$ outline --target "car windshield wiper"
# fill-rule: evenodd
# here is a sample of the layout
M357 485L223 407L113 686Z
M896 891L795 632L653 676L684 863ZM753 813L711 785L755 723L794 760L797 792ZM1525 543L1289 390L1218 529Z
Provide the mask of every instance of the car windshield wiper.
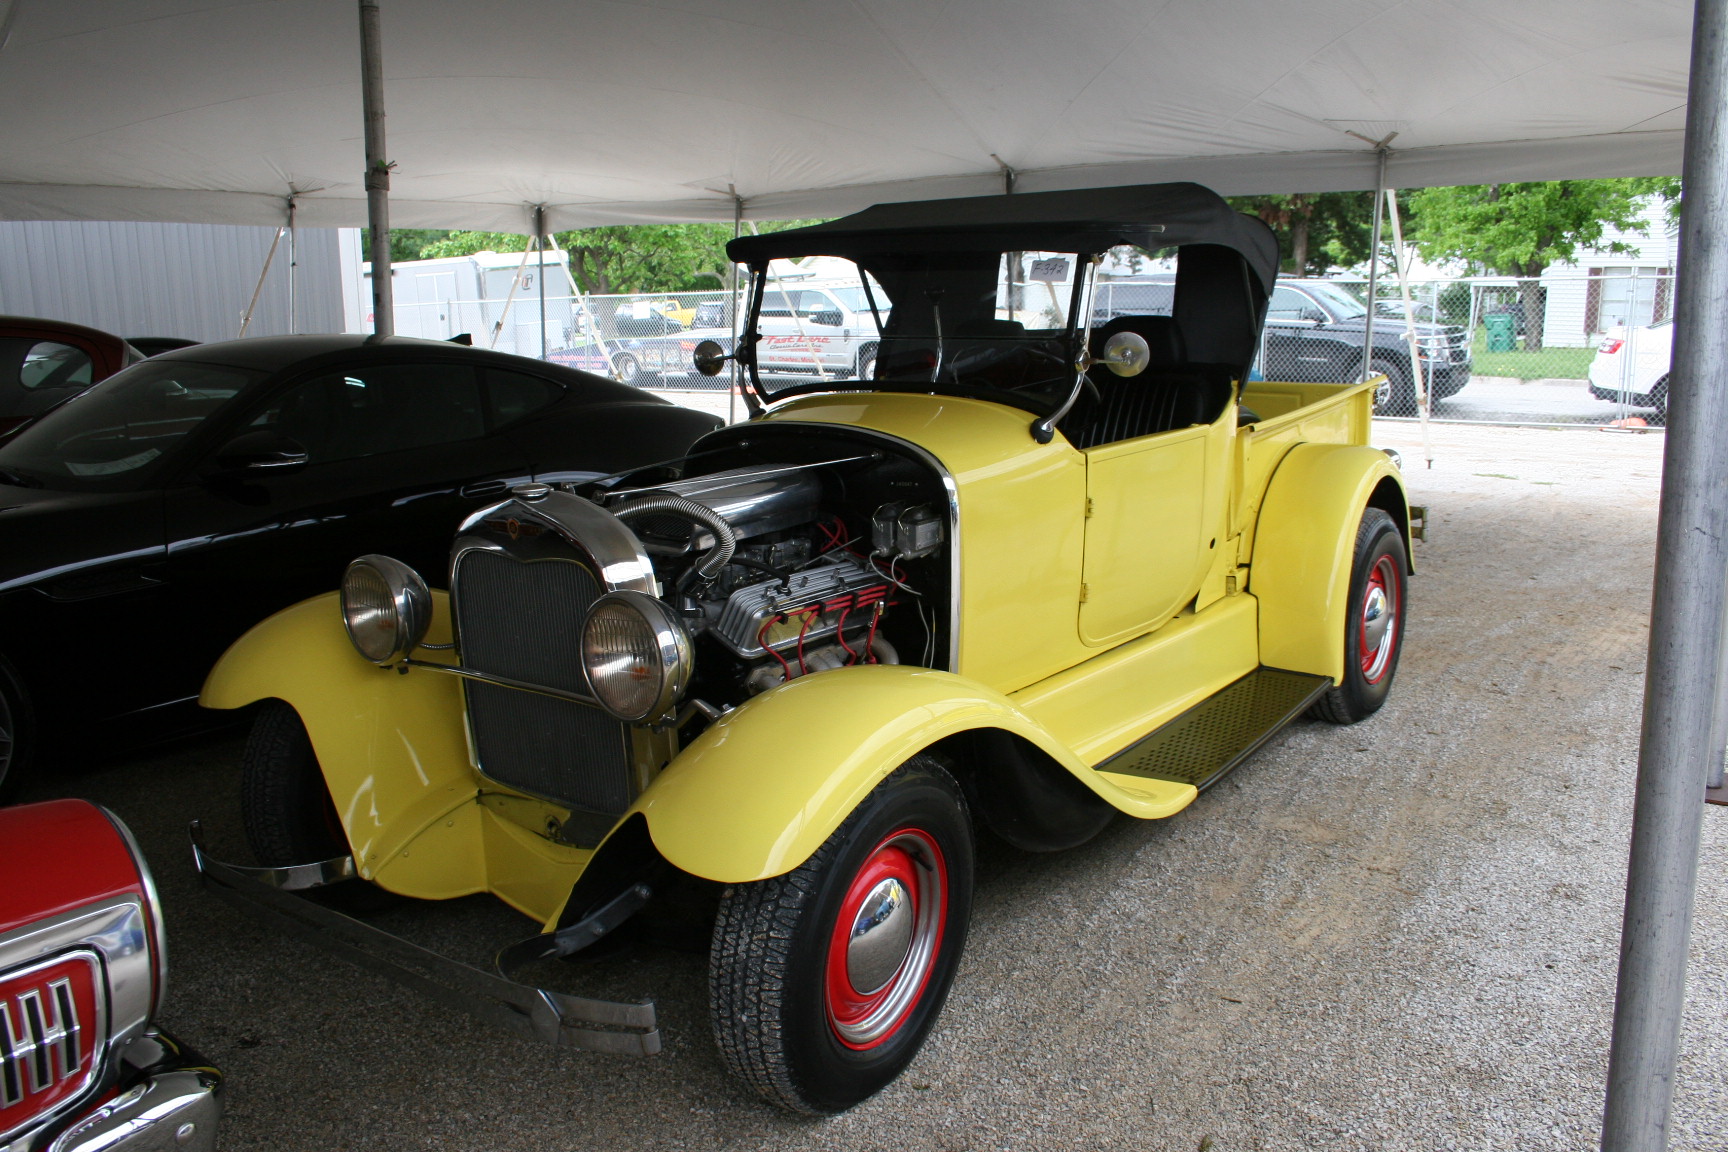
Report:
M44 485L40 480L20 474L4 468L0 468L0 483L27 488L40 488Z

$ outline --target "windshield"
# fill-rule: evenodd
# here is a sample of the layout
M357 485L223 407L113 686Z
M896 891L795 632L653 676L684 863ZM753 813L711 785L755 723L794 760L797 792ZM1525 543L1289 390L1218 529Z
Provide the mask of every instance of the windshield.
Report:
M1337 319L1344 320L1358 318L1366 315L1367 309L1361 301L1346 289L1334 283L1325 281L1310 281L1302 283L1302 288L1323 302L1334 314Z
M1075 386L1074 360L1085 324L1085 304L1091 289L1090 256L1078 252L896 252L868 258L868 268L830 257L825 263L854 268L852 284L798 285L772 280L758 286L760 304L751 316L757 337L755 372L765 392L776 394L821 383L851 383L885 390L944 391L992 395L1041 411L1057 405Z
M0 481L56 488L93 489L130 489L192 433L263 373L212 364L147 360L119 373L49 413L0 446Z

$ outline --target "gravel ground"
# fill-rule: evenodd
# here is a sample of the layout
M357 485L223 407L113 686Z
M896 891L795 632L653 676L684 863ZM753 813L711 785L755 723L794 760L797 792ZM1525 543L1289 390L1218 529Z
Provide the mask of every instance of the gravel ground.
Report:
M238 854L237 741L231 735L90 770L36 794L84 794L114 806L136 829L162 880L175 968L163 1019L229 1072L224 1149L559 1149L623 1143L645 1148L1024 1150L1593 1149L1604 1081L1640 705L1662 437L1436 426L1434 466L1425 469L1414 426L1379 429L1404 454L1414 500L1430 507L1430 541L1418 546L1407 649L1390 704L1352 729L1303 721L1180 815L1158 823L1120 822L1083 849L1045 858L985 847L974 931L951 1001L924 1052L897 1084L847 1115L819 1122L780 1116L726 1078L708 1035L703 957L658 951L570 973L596 995L657 997L668 1049L660 1058L634 1060L556 1051L494 1033L279 934L197 891L188 871L184 824L203 815L218 853ZM1728 1149L1728 1046L1721 1007L1728 998L1728 809L1709 808L1672 1147L1693 1152ZM392 910L384 924L476 962L528 926L486 898Z

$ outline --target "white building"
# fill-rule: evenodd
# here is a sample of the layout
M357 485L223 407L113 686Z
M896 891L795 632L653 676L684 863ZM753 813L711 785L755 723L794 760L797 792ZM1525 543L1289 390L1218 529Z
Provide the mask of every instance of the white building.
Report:
M1554 262L1541 275L1546 294L1542 344L1552 347L1578 347L1592 345L1603 331L1618 325L1644 325L1669 317L1672 307L1672 290L1678 240L1677 229L1669 222L1666 202L1652 196L1641 213L1647 234L1610 228L1605 235L1605 242L1620 241L1634 250L1621 253L1582 249L1573 262Z

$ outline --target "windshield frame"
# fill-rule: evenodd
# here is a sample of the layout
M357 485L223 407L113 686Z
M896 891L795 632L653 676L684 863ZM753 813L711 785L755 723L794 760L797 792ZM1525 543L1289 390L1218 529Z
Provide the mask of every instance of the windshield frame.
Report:
M765 263L747 266L751 279L748 310L738 338L744 377L752 397L762 408L793 397L829 393L877 392L960 396L1009 405L1045 418L1068 408L1078 387L1077 376L1065 379L1057 394L1041 394L940 379L918 380L904 375L863 380L855 378L823 378L818 365L818 380L770 388L762 379L758 353L763 337L760 326L763 307L769 291L769 265ZM1062 328L1038 331L1044 335L1026 344L1059 342L1065 364L1075 365L1092 328L1092 306L1100 261L1099 253L1050 250L1050 254L1069 257L1074 269ZM885 309L870 280L877 279L867 266L858 262L861 287L870 306L879 339L891 335L882 329L882 313L891 315L900 306L889 300ZM795 258L836 254L812 251ZM932 334L940 347L945 340L942 332ZM1005 250L996 256L999 260L1012 254ZM939 356L934 372L943 367Z

